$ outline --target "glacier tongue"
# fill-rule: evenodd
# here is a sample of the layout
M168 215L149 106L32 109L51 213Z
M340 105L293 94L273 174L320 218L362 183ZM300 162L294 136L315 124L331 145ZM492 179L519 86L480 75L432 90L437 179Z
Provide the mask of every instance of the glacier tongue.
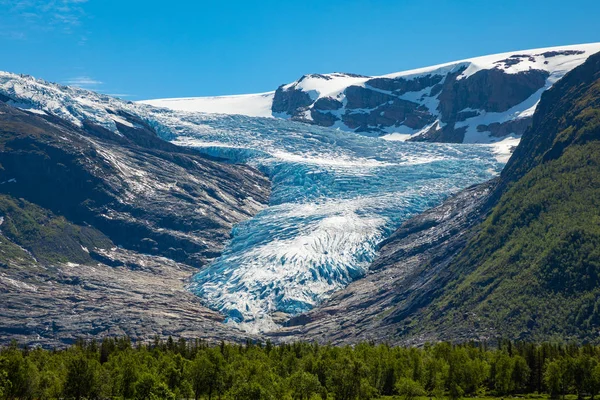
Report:
M91 121L119 135L117 123L120 113L136 115L156 128L163 137L178 144L194 147L204 153L255 166L270 176L273 186L269 207L253 218L235 227L231 239L222 255L194 277L190 289L202 297L207 305L222 312L228 321L250 331L272 330L287 317L310 309L353 280L367 273L380 241L388 236L407 218L439 203L451 193L496 175L502 168L493 147L482 145L460 145L393 142L330 129L271 118L255 118L236 115L211 115L162 109L123 101L84 90L56 85L29 77L0 72L0 94L10 98L21 107L62 117L78 126Z
M488 146L391 142L339 131L285 121L237 116L210 116L197 114L179 115L185 123L179 124L176 143L194 147L205 153L255 165L269 175L273 183L270 207L234 229L232 239L221 256L194 277L190 288L205 300L208 305L224 313L228 322L252 332L274 330L285 317L307 311L352 281L366 274L377 249L377 245L409 217L439 203L451 193L490 178L499 172L502 166L496 159L494 149Z

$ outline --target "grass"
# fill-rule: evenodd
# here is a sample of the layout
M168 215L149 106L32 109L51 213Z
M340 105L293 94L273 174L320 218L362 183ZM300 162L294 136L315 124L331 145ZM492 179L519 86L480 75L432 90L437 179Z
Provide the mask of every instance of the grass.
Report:
M57 216L49 211L27 201L0 194L0 215L4 218L0 228L2 234L0 238L0 262L14 262L14 260L33 261L31 254L39 261L43 263L54 263L65 262L84 263L92 261L87 249L112 247L112 243L106 236L92 227L75 225L71 223L61 216Z

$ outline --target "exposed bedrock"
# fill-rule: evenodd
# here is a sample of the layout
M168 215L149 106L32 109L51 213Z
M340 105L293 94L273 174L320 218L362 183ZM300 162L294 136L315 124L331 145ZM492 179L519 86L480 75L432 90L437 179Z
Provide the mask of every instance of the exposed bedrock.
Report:
M441 75L431 75L419 76L412 79L408 79L403 77L393 78L374 78L367 81L365 85L377 89L393 92L394 95L399 96L409 92L419 92L428 88L434 87L441 82L445 78ZM436 95L434 93L430 95Z
M16 339L23 343L49 345L72 343L75 339L121 335L147 339L155 335L220 340L243 340L249 335L222 324L222 316L202 306L200 298L185 290L190 277L209 260L220 254L234 225L251 217L266 206L270 193L270 181L252 167L225 163L161 140L152 128L135 116L120 111L117 120L117 133L87 122L80 128L53 116L20 110L7 104L11 99L5 96L0 103L0 290L3 305L0 309L0 342Z
M440 103L438 108L441 114L442 121L456 121L459 112L468 108L482 110L489 112L503 112L523 102L544 86L549 73L542 70L531 70L514 74L509 74L497 69L479 71L465 79L457 79L459 73L449 75L438 98Z
M418 141L449 142L463 142L465 127L455 129L454 124L478 116L483 112L496 113L504 112L522 103L546 85L548 71L532 69L517 73L507 73L502 68L508 68L522 59L516 56L500 62L496 68L482 70L463 78L466 66L444 75L436 74L422 75L411 78L372 78L359 85L349 85L337 95L320 97L316 91L306 91L301 84L305 77L293 85L282 86L276 91L272 108L272 112L287 114L293 120L328 127L338 124L356 132L377 135L397 130L412 133L418 132L438 120L443 128L434 127L412 139ZM501 127L492 126L484 132L492 132L492 136L500 137L511 133L523 134L531 119L522 119L512 125L508 124Z
M150 127L130 116L133 128L118 124L120 135L89 124L81 130L55 118L49 121L0 103L2 140L0 144L0 182L14 180L1 188L4 193L26 199L78 223L94 225L117 244L132 250L163 256L198 267L219 253L234 224L251 216L263 207L269 197L269 183L263 175L249 167L215 162L192 151L172 145L159 139Z

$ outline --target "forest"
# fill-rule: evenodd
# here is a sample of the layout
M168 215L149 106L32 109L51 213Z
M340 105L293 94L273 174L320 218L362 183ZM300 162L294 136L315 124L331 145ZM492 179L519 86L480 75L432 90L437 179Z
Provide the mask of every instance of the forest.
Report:
M600 347L589 345L515 343L507 341L453 345L449 343L428 344L421 347L396 347L366 343L344 347L303 343L273 345L272 342L210 345L200 340L162 340L158 338L149 343L137 342L124 338L105 338L102 342L81 340L65 349L48 349L23 347L14 342L0 349L0 399L233 399L237 400L264 399L316 400L393 399L416 400L420 398L457 400L462 398L517 397L563 399L567 396L594 399L600 390Z

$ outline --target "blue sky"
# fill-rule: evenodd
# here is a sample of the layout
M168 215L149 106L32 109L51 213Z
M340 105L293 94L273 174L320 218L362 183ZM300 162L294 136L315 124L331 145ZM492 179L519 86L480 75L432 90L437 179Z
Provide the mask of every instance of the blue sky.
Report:
M600 0L504 0L500 1L434 0L379 0L230 1L76 0L0 0L0 70L29 74L52 81L80 86L134 100L139 99L263 92L299 78L302 74L341 71L372 75L392 72L486 54L523 49L600 41L597 20L600 15Z

